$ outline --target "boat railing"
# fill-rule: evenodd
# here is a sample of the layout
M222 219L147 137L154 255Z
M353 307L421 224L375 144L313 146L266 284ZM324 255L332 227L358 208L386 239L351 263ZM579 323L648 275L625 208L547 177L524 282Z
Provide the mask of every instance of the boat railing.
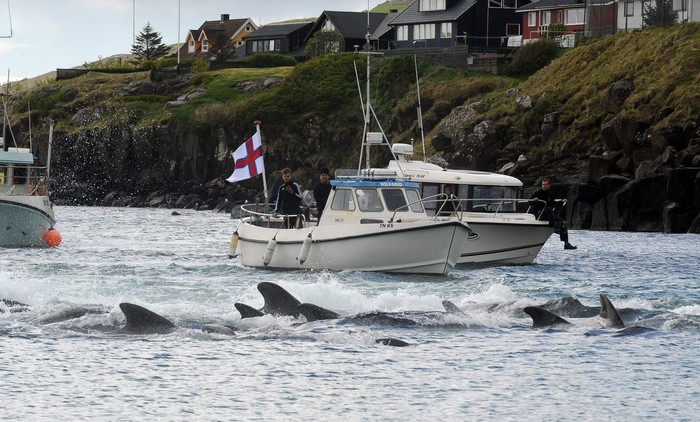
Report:
M469 199L463 198L458 199L463 205L463 210L468 211L476 212L488 214L495 218L498 214L509 213L533 213L531 207L531 199L515 198L500 198L496 199L474 198ZM528 205L525 209L524 205Z
M441 213L445 205L445 200L443 194L438 194L419 199L408 203L399 207L394 210L389 222L396 222L400 220L400 218L396 218L398 212L404 212L412 208L413 205L420 204L423 209L430 208L425 205L436 204L437 211L433 218L436 220L441 217L457 217L457 219L461 220L464 211L461 203L460 203L455 196L454 200L456 204L455 210L450 210L449 214Z
M290 226L289 222L291 218L296 218L295 228L306 227L311 218L304 213L294 214L278 214L274 216L268 211L273 204L255 203L249 203L247 204L242 204L240 208L243 214L241 217L248 217L251 224L257 226L271 228L285 228Z
M46 167L34 166L10 167L0 166L0 189L8 187L7 191L0 190L3 194L19 196L28 195L44 196L48 194L46 175Z

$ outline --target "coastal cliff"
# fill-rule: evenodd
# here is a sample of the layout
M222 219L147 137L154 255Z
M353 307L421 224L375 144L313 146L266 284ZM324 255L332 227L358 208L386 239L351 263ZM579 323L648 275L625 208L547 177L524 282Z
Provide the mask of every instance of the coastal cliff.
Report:
M568 51L528 79L470 73L419 60L420 89L427 159L453 167L503 172L523 179L528 194L542 176L552 176L556 188L569 197L568 219L572 227L605 230L700 232L700 83L700 24L686 24L667 29L656 29L602 38ZM12 132L19 142L27 137L29 129L27 104L31 103L33 146L42 163L46 157L49 118L55 121L51 184L53 199L60 204L174 207L229 210L234 204L255 199L262 183L256 179L228 186L224 180L232 170L231 152L255 131L252 122L261 119L267 171L270 186L282 167L291 167L304 188L312 188L319 167L340 168L357 167L363 122L354 69L364 78L363 57L351 54L323 56L292 67L260 69L228 69L185 75L145 72L126 74L91 73L74 79L47 83L12 95ZM416 110L418 103L412 55L373 60L373 100L381 123L391 142L413 143L417 158L423 158ZM386 156L375 156L376 166L386 162Z

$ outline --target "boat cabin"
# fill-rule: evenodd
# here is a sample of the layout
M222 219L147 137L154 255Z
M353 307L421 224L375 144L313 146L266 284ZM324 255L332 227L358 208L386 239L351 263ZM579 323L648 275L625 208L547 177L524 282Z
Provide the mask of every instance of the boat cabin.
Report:
M330 223L334 224L343 223L361 224L390 222L400 219L425 218L426 213L418 191L419 184L414 182L401 181L393 179L373 180L331 179L332 190L320 224Z
M35 189L38 183L43 185L43 178L39 168L34 166L34 156L28 148L20 148L13 147L6 149L0 148L0 193L10 195L26 195Z
M396 158L389 163L387 169L409 180L420 183L420 197L427 198L434 197L444 192L445 186L453 186L453 193L459 200L464 212L507 213L523 212L522 207L527 205L521 198L522 182L518 179L507 175L471 170L459 170L447 169L437 165L418 160L412 160L413 149L411 145L397 143L392 146L392 150ZM425 203L429 215L434 215L439 204L435 201Z

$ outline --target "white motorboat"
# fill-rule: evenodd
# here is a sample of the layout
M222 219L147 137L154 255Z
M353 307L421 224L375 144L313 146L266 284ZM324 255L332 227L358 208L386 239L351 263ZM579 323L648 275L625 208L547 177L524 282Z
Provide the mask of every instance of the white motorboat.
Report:
M267 209L256 210L255 204L242 205L242 211L246 214L241 218L232 242L235 254L243 265L254 267L293 269L320 269L444 274L453 269L463 251L471 231L467 224L454 217L428 217L424 205L431 200L420 198L417 183L398 180L385 176L371 175L372 171L364 170L365 177L359 177L331 180L332 190L320 221L300 215L296 216L299 228L286 228L285 219L290 216L271 217Z
M55 223L54 211L46 189L44 172L45 168L34 166L34 157L28 148L4 147L0 149L0 247L22 247L53 246L60 242L57 231L52 231Z
M531 264L553 231L547 220L538 220L534 214L529 212L529 200L519 198L523 183L517 178L501 174L469 170L453 170L419 160L412 160L413 150L411 145L398 143L391 146L395 159L388 164L388 169L406 179L420 183L421 197L431 197L440 194L446 185L452 185L460 204L462 221L466 222L475 234L469 238L459 259L459 264L484 263ZM438 213L439 202L425 204L429 215Z

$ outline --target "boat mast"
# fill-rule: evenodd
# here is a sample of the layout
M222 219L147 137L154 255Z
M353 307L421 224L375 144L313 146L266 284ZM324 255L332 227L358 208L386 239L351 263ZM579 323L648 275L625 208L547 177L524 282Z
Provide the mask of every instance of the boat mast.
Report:
M11 16L10 2L11 1L7 0L8 16L9 25L9 29L10 31L8 35L0 35L0 38L11 38L13 35L12 21Z
M418 100L417 112L418 122L421 136L422 152L422 159L425 160L426 158L425 146L424 131L422 116L421 96L420 93L419 81L417 63L417 58L414 53L414 64L416 80L417 94L417 102Z
M3 146L4 151L8 151L8 146L9 148L8 142L6 136L6 132L7 124L9 117L7 111L7 101L9 98L9 79L10 71L8 68L8 74L6 88L6 95L0 94L0 96L3 96L2 100L3 110L3 128L2 132Z

